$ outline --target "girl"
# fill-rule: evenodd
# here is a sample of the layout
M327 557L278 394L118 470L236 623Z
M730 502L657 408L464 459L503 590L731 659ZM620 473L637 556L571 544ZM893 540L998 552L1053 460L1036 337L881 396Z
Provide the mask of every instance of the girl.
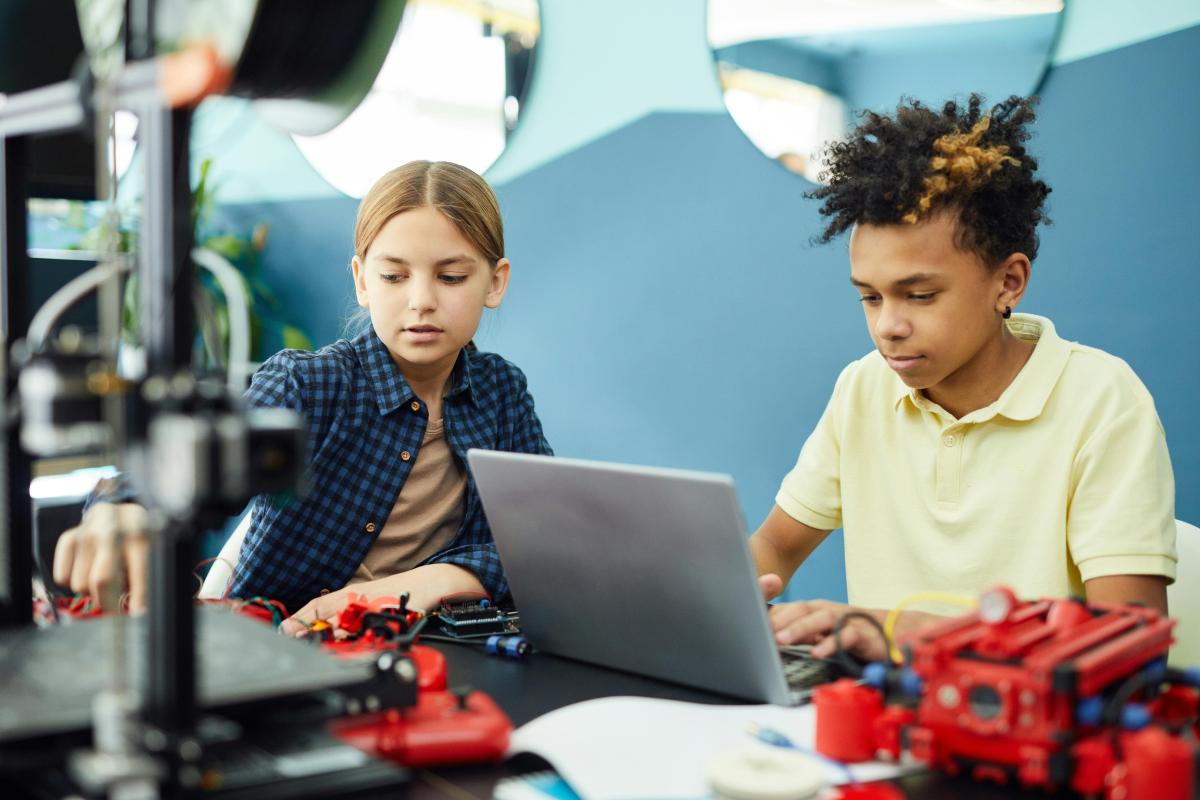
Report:
M286 349L267 360L255 375L246 396L250 405L295 408L309 424L308 470L311 492L291 504L268 496L258 496L229 592L233 597L267 596L299 610L284 628L294 632L313 620L333 617L351 592L375 596L409 593L412 607L429 608L445 595L469 592L506 596L508 586L464 456L470 447L551 454L521 370L499 356L477 352L472 341L484 308L500 307L510 276L498 204L489 186L477 174L452 163L417 161L390 171L372 187L358 208L352 269L357 301L370 317L370 325L354 339L338 341L314 353ZM54 576L78 592L102 583L84 545L89 519L107 512L90 508L81 527L63 536ZM133 582L145 579L131 568L131 596L141 594Z

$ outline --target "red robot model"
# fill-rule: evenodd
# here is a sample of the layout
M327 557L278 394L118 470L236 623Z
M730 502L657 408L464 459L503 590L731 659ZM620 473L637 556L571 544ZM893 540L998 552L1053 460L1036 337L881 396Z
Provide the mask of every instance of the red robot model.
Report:
M860 761L882 756L897 759L904 752L937 769L974 778L1054 790L1067 787L1081 794L1115 800L1192 800L1197 760L1195 740L1200 699L1200 669L1176 670L1165 666L1175 622L1149 608L1060 600L1018 601L1009 589L1001 587L983 593L977 610L917 632L905 641L905 665L868 664L860 683L846 678L816 690L818 752L843 761Z
M344 718L333 723L330 730L340 739L374 755L414 767L500 761L506 753L513 726L511 720L489 696L480 691L448 691L446 658L438 651L415 643L428 618L407 608L408 595L372 599L352 594L336 620L336 627L348 634L342 639L334 638L332 625L317 632L324 648L345 658L382 657L408 660L416 673L417 692L415 705Z

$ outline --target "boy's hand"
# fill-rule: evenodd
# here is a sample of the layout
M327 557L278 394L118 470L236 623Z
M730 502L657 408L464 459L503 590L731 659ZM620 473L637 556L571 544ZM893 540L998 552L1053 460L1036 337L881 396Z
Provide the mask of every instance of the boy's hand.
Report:
M831 657L837 649L832 633L839 620L847 613L858 612L869 614L882 621L884 613L859 608L824 600L813 600L775 605L770 609L770 620L778 643L782 645L813 644L812 655L817 658ZM853 619L841 630L840 639L844 651L868 661L881 661L887 658L885 645L877 631L862 619Z
M125 586L114 585L118 557L122 559L129 595L129 611L140 611L145 607L149 548L146 532L148 520L146 508L133 503L112 504L100 502L91 506L78 525L61 535L56 545L52 572L54 581L80 594L88 594L94 603L107 610L118 610L118 599ZM117 552L117 531L123 534L121 552Z
M436 607L441 598L454 594L470 592L486 593L474 574L463 568L450 564L428 564L405 572L372 581L354 584L314 599L282 623L281 629L285 634L300 636L318 619L327 621L332 625L336 624L336 616L346 605L350 594L363 595L371 599L384 596L397 597L407 591L409 595L408 609L427 611Z
M759 585L764 597L764 600L769 601L780 594L783 589L783 581L778 575L769 573L758 576Z
M835 652L836 646L832 634L833 628L844 614L862 609L822 600L779 604L769 607L769 618L778 643L782 645L814 644L813 655L819 658L829 657ZM842 646L849 652L867 660L882 660L887 657L877 632L861 620L856 619L847 624L841 633ZM759 576L758 581L765 600L771 600L783 591L783 580L776 574L768 573ZM878 644L878 653L872 644Z
M774 605L770 610L770 620L778 643L782 645L801 644L813 644L812 655L817 658L828 658L836 652L837 646L832 633L839 620L848 613L855 612L868 615L876 620L882 628L888 614L886 610L860 608L824 600L813 600L800 602ZM861 618L853 618L842 628L840 638L843 649L850 654L867 661L886 661L889 656L879 630ZM940 615L906 609L899 615L892 636L901 638L918 629L946 619Z

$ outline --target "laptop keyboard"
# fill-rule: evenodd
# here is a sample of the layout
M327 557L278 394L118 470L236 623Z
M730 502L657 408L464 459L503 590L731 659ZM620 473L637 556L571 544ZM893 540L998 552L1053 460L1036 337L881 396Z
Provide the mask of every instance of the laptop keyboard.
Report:
M792 692L807 695L809 690L817 686L834 680L838 674L835 666L827 661L813 658L810 652L811 648L807 646L797 646L793 647L780 647L779 652L783 663L784 673L789 688Z

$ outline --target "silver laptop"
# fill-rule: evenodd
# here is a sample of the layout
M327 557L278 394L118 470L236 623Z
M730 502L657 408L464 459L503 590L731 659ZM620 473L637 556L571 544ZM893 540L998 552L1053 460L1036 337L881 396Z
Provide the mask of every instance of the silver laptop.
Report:
M522 630L539 650L761 702L786 705L798 699L789 689L758 585L732 477L726 475L470 449L468 459L520 614Z

